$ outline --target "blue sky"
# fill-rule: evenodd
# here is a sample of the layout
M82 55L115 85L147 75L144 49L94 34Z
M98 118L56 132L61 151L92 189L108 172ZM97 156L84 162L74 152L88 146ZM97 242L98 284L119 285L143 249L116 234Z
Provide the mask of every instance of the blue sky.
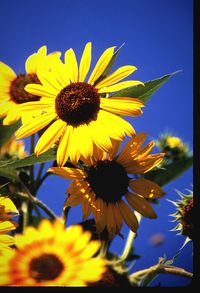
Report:
M176 74L154 94L144 109L143 115L137 118L129 120L137 132L143 131L148 133L150 139L157 139L163 131L168 130L177 136L181 137L192 149L193 145L193 1L189 0L118 0L103 0L99 1L91 0L39 0L30 1L20 0L1 0L0 4L1 16L0 21L1 33L0 60L12 67L17 73L24 72L24 62L29 55L36 51L43 45L47 45L48 53L57 50L63 53L71 47L75 50L79 60L86 42L91 41L93 45L93 65L97 61L101 53L108 47L125 43L118 56L113 69L126 65L135 65L138 69L131 78L145 82L181 69L181 72ZM135 265L132 270L143 269L157 262L158 258L166 254L168 259L174 256L184 241L184 237L176 236L175 232L168 231L174 227L168 215L174 212L174 206L165 199L178 199L175 189L182 191L192 188L193 176L192 168L176 180L165 186L167 196L155 207L158 214L158 220L143 220L139 231L139 235L135 242L135 252L143 256ZM43 200L59 215L65 198L65 192L69 182L52 176L42 187L38 196ZM186 278L163 275L155 280L152 284L157 285L159 281L162 286L184 286L190 282ZM192 271L192 246L188 244L175 264ZM165 238L164 244L156 248L151 246L149 242L150 236L160 232ZM116 252L121 253L124 243L118 236L112 247ZM79 207L71 214L72 222L81 219ZM128 231L124 228L125 236Z

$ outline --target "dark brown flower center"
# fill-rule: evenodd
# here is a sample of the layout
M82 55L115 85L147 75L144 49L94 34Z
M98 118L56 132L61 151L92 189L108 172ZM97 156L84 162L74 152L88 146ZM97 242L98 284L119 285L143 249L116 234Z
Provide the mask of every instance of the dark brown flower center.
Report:
M31 261L29 269L30 271L30 275L31 277L39 282L45 281L48 280L53 280L59 276L62 271L63 271L64 267L61 261L55 255L51 254L43 254L43 255L37 258L35 258Z
M40 82L36 74L26 74L28 75L23 74L19 74L12 82L10 88L10 94L12 101L13 101L17 104L19 104L31 101L36 101L40 100L40 97L35 95L33 95L25 91L24 88L27 84L33 83L40 84Z
M115 161L103 160L105 161L97 161L96 166L91 166L88 172L88 175L86 179L89 183L91 188L96 195L96 198L102 198L105 202L109 203L113 203L119 201L122 197L122 196L126 194L128 190L128 186L129 178L126 171L124 167Z
M95 120L99 109L100 103L100 98L98 93L96 89L91 85L84 82L76 82L78 83L73 83L69 85L62 89L60 93L57 95L55 105L56 111L60 119L70 124L74 125L78 125L88 123L93 120Z

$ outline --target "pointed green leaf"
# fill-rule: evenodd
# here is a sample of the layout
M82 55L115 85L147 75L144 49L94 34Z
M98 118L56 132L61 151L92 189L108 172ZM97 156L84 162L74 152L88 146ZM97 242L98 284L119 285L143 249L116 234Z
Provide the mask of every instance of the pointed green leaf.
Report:
M56 148L52 148L37 157L35 154L33 154L25 158L19 160L9 161L0 161L0 168L6 168L4 167L14 168L18 168L32 165L40 163L48 162L54 160L56 160Z
M11 125L3 125L3 119L0 119L0 148L2 147L15 132L21 125L21 120L19 120L15 123Z
M153 94L165 83L168 79L179 71L176 71L176 72L169 74L166 75L157 79L149 81L144 83L145 86L140 85L133 87L121 90L112 95L112 97L128 97L137 98L141 99L145 104Z
M145 178L151 180L161 186L163 186L167 184L171 181L177 178L183 173L189 169L193 164L193 157L188 157L172 163L168 165L165 165L162 169L158 169L150 171L144 175Z

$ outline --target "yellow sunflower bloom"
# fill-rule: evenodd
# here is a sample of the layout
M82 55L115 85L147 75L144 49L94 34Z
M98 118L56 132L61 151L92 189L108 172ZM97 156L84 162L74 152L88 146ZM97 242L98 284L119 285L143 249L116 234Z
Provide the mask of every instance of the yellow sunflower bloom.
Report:
M2 62L0 62L0 118L5 117L3 121L3 125L8 125L12 124L20 119L21 117L20 105L25 102L36 101L40 100L40 96L30 94L24 90L24 86L30 83L41 84L37 76L37 71L39 67L43 64L45 70L49 69L60 57L60 52L54 52L48 55L46 46L42 46L37 52L29 56L26 61L25 65L26 73L21 74L16 74L9 66ZM31 115L24 116L25 121L29 121Z
M1 256L2 251L10 249L9 246L13 245L14 243L14 238L11 236L4 233L6 233L17 228L17 223L13 221L9 220L15 215L18 214L18 209L17 211L16 207L12 201L12 200L7 197L3 196L0 196L0 254Z
M162 161L164 154L150 154L154 144L153 140L145 146L141 146L146 138L146 133L140 133L136 135L127 143L118 156L116 156L119 148L119 142L115 141L113 152L106 153L96 149L92 163L86 161L87 165L84 169L64 167L53 167L48 170L67 179L73 179L67 191L69 195L66 201L65 207L82 204L83 220L87 219L92 212L94 216L97 232L101 233L106 227L111 239L115 234L120 232L124 220L131 230L136 232L138 225L138 221L133 210L148 218L156 218L156 215L150 204L148 199L160 198L166 193L155 183L149 180L139 177L139 175L147 172L156 166ZM128 174L133 175L130 178Z
M66 229L61 221L57 220L52 223L45 219L39 224L38 229L31 227L26 227L24 234L14 235L16 248L9 253L5 253L0 256L0 285L11 286L87 286L87 283L98 281L106 269L105 260L99 257L93 257L100 247L100 241L90 241L91 235L89 231L83 232L81 225L74 225Z
M40 108L42 114L37 116L29 123L25 124L17 131L16 136L18 139L26 137L46 127L48 127L40 138L35 148L36 156L46 151L59 141L57 153L57 162L59 166L63 166L69 158L74 162L78 162L81 155L86 159L92 157L94 146L96 146L102 150L109 151L112 147L111 139L122 141L126 134L132 136L135 132L132 126L118 115L138 116L142 114L141 108L145 105L138 99L126 97L111 97L106 98L101 95L117 91L121 89L138 85L143 83L139 81L131 80L122 82L118 82L125 78L135 71L137 67L131 66L123 66L104 78L100 79L110 62L114 54L114 47L109 48L102 54L92 72L87 82L85 80L90 69L91 59L91 42L87 43L83 52L79 67L78 66L74 51L70 49L65 52L65 60L64 64L57 63L51 72L47 72L42 69L38 71L38 78L42 84L29 84L24 89L31 94L45 97L38 101L32 102L21 105L21 109L24 109L24 114Z

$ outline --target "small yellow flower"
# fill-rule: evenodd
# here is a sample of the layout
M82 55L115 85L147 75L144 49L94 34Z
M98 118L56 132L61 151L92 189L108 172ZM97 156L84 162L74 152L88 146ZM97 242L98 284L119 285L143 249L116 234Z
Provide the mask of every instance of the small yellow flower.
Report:
M8 125L12 124L17 121L21 118L21 114L20 105L27 102L40 100L40 96L30 94L24 90L25 85L31 83L40 84L37 74L38 69L42 63L46 71L48 69L54 64L55 60L58 60L60 56L60 52L54 52L48 55L46 46L43 46L35 53L29 56L26 61L25 65L26 73L20 74L22 73L16 74L10 67L4 63L0 61L0 73L1 77L0 82L0 118L5 117L3 121L3 125ZM30 121L32 117L27 115L23 115L24 121Z
M16 141L16 139L13 135L2 147L0 150L0 156L1 160L4 156L5 159L21 159L27 156L27 154L25 150L25 145L23 141Z
M93 257L100 247L100 241L90 241L91 233L83 231L80 225L74 225L66 229L61 221L58 219L52 223L45 219L39 224L38 229L31 227L26 227L24 234L14 235L16 248L9 253L5 253L0 256L0 286L7 286L86 286L90 282L95 282L100 279L105 270L105 260L99 257Z
M101 233L106 226L111 240L115 234L120 232L124 220L131 230L136 232L138 227L138 220L134 213L133 209L147 218L156 218L156 215L149 202L148 199L160 198L166 193L155 183L149 180L143 178L139 178L139 175L147 172L156 166L162 161L164 154L155 154L149 155L154 145L153 141L145 146L141 146L146 138L146 133L140 133L135 136L127 143L118 156L116 156L119 146L119 142L115 141L113 150L109 153L103 152L96 148L93 162L86 161L87 165L84 170L80 168L58 167L53 167L48 170L67 179L73 179L67 191L69 195L65 207L77 205L82 203L83 219L87 219L91 212L93 213L98 234ZM127 174L132 174L132 178Z
M56 63L51 72L47 72L42 69L38 71L38 78L42 84L29 84L24 89L31 94L43 97L38 101L27 103L21 106L25 113L30 113L34 110L40 110L42 114L37 116L29 123L24 124L15 134L18 139L26 137L46 127L48 127L40 138L35 148L36 156L46 151L58 142L57 161L59 166L63 166L69 158L72 162L78 162L81 155L86 159L92 157L94 146L96 146L102 150L109 151L112 147L111 139L123 140L126 134L130 136L134 135L134 128L119 115L138 116L142 114L141 109L144 105L141 100L127 97L104 97L108 94L128 87L132 87L143 83L139 81L131 80L119 82L137 69L133 66L125 66L121 67L106 77L101 78L111 61L114 54L114 47L109 48L103 52L87 81L86 77L90 69L91 59L91 50L92 46L90 42L87 43L83 52L79 67L76 58L74 51L70 49L65 52L65 60L64 64Z

